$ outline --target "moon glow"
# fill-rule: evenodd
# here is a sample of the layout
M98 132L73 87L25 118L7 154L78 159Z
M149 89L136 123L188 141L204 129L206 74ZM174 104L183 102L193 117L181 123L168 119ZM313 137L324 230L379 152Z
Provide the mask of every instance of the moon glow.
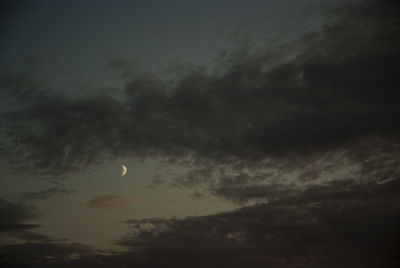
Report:
M125 165L122 165L122 169L121 176L122 176L126 175L127 171L127 169Z

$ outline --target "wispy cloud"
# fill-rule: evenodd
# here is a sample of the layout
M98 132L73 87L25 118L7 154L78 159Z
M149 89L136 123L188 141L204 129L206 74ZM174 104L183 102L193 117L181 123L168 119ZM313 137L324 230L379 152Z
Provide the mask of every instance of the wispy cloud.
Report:
M26 199L36 200L43 199L47 199L57 195L70 195L76 192L74 191L76 190L70 190L59 187L52 187L50 188L49 188L34 192L28 192L23 194L23 197Z
M139 199L135 197L123 195L104 195L102 196L97 196L93 197L90 201L86 203L86 206L90 208L94 208L107 209L117 208L131 204L139 201Z

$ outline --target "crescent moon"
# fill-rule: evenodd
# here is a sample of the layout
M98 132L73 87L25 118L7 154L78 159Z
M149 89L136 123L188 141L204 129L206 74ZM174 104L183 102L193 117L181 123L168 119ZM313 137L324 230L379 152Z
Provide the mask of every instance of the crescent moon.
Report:
M122 169L121 176L122 176L126 175L127 171L127 169L125 165L122 165Z

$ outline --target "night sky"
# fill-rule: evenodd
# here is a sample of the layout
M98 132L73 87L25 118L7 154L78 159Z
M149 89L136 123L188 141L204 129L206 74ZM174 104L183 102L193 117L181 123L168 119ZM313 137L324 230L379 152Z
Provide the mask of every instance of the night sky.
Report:
M127 1L32 0L28 1L1 1L0 9L0 266L9 267L234 267L306 268L400 267L400 228L400 16L400 2L395 0L279 0ZM121 165L127 166L127 175L121 176Z

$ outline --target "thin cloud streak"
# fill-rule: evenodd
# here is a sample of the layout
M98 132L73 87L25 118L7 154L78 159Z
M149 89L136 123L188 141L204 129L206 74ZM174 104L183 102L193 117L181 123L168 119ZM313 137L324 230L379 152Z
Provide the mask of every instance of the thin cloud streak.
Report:
M70 190L59 187L51 187L49 188L33 192L29 192L22 194L23 198L33 200L39 200L46 199L59 195L70 195L76 192L75 190Z
M105 209L111 209L118 208L131 204L135 203L139 201L139 199L135 197L122 195L104 195L102 196L96 196L94 197L86 203L86 206L90 208Z

